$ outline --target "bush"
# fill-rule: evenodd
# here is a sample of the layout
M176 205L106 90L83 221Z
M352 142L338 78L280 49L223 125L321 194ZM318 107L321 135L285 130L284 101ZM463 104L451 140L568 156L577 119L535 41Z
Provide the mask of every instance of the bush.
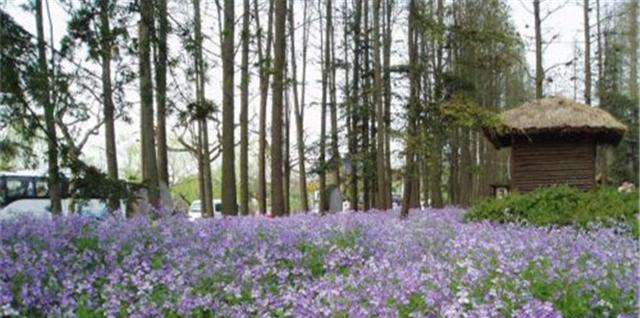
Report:
M639 211L638 204L638 192L621 193L612 188L604 187L588 191L583 191L573 187L565 186L546 187L527 193L515 193L504 198L486 200L473 207L465 216L465 220L469 221L486 220L501 222L526 222L530 224L543 226L554 225L577 225L583 227L596 222L607 226L614 226L625 222L630 226L634 234L638 233L637 215Z

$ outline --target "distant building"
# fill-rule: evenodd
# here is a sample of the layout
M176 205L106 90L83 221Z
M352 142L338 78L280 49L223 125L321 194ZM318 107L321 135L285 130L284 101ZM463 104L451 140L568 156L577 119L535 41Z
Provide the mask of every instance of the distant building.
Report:
M503 124L498 127L485 127L484 133L496 148L511 147L511 190L516 191L530 191L538 187L559 184L565 184L582 189L590 189L596 185L595 165L596 145L601 144L617 145L625 134L627 127L601 108L594 107L571 100L560 98L546 98L527 103L499 114Z

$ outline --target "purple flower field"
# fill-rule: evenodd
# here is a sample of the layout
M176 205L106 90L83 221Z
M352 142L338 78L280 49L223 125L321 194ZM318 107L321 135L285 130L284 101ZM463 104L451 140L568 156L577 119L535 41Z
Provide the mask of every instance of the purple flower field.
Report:
M153 221L147 219L94 221L80 218L69 218L51 221L41 220L3 221L0 225L0 316L159 317L537 317L634 317L638 315L637 241L630 235L617 233L615 229L593 229L587 232L569 228L544 228L513 224L462 223L462 209L412 211L408 220L400 221L397 212L369 212L326 216L304 215L278 219L247 217L191 221L181 217L171 217Z

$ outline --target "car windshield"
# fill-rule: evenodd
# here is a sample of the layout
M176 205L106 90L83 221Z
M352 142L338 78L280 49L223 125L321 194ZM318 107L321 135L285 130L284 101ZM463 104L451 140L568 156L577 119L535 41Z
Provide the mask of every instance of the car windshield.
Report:
M193 204L192 202L191 209L193 211L200 211L201 209L201 203L199 202L194 202Z

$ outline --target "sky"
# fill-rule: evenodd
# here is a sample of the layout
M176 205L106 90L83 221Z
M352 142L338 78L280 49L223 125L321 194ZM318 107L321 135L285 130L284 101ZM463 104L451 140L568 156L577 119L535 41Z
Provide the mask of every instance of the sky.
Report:
M543 62L546 67L573 59L577 49L580 56L584 45L582 0L545 0L542 4L542 13L559 8L543 23L543 33L545 42L557 34L544 53ZM316 140L320 130L320 110L318 104L320 100L320 83L321 76L319 58L320 37L317 22L311 32L307 78L307 102L311 103L306 111L305 131L308 141ZM135 149L139 142L139 132L137 100L137 80L126 95L135 104L131 112L132 123L116 122L116 128L120 167L137 164ZM513 23L525 41L527 48L527 61L532 75L535 56L533 41L533 9L531 0L510 0L506 2L511 9ZM579 60L577 68L577 84L570 80L574 72L573 67L563 67L553 70L554 82L545 87L545 95L558 95L573 98L575 94L580 101L584 85L581 74L582 64ZM217 12L212 4L205 1L202 9L204 22L203 33L212 35L205 44L205 51L211 52L207 55L213 60L219 49L217 38ZM0 7L7 12L27 30L35 34L35 20L32 14L19 7L23 0L0 0ZM253 77L250 87L250 109L249 118L253 119L250 127L252 143L256 142L257 134L259 94L257 74L252 70ZM67 15L57 0L49 0L55 44L65 33ZM104 151L103 143L104 137L101 130L100 134L92 137L83 151L86 160L99 166L104 165L103 155ZM210 79L207 84L207 97L220 104L221 100L221 66L214 63L209 72ZM188 160L188 156L174 155L181 164L174 164L174 175L181 175L191 173L197 169L195 160ZM177 17L186 17L192 13L190 7L182 5L182 1L170 1L170 10L174 10ZM403 51L405 30L398 27L394 32L394 50ZM179 50L181 45L174 39L170 44L171 54L181 59L185 56ZM297 2L295 13L296 24L300 24L303 16L301 2ZM296 49L301 55L302 45L301 40L302 32L298 28L296 35ZM392 57L392 63L406 63L406 54L397 54ZM235 91L236 119L239 115L240 90ZM620 0L599 0L603 9L613 5ZM397 10L396 18L400 21L405 20L406 10ZM191 87L187 84L180 86L187 95L193 95ZM295 126L292 121L291 135L293 148L295 145ZM236 16L240 15L242 10L240 1L236 1ZM240 84L240 76L238 67L235 77L236 86ZM181 130L173 130L169 137L175 139L175 134L181 134ZM298 66L298 77L300 77L302 67L299 59ZM267 16L261 16L261 24L266 24ZM236 54L236 62L239 67L240 54ZM595 11L592 11L591 21L595 21ZM240 36L236 33L236 42L240 41ZM257 153L257 147L253 147L252 151ZM240 21L235 29L240 30ZM235 138L240 138L238 129ZM296 155L292 147L292 157ZM340 40L336 35L336 43ZM80 58L78 62L85 64ZM95 67L87 64L88 68ZM340 15L333 18L340 19Z

